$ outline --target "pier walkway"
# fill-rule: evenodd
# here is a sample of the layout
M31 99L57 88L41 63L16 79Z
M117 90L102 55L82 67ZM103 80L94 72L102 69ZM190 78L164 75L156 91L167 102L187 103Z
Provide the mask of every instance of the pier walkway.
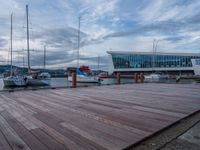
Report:
M200 85L172 84L161 84L145 83L143 84L129 84L121 85L99 86L83 88L54 89L29 91L3 92L0 93L0 150L63 150L71 149L75 150L82 149L112 149L114 150L126 148L131 145L161 130L187 116L199 110L200 110Z

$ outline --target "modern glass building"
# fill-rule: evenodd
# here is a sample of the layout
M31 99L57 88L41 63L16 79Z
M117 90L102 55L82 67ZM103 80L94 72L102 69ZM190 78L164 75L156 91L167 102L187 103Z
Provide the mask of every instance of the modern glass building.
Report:
M187 73L195 73L194 67L196 64L196 62L200 60L200 54L188 53L189 54L179 53L153 53L155 54L148 52L127 52L113 51L109 51L106 53L110 54L110 72L150 72L154 71L174 73L178 73L181 71ZM194 64L192 60L196 60L194 62Z

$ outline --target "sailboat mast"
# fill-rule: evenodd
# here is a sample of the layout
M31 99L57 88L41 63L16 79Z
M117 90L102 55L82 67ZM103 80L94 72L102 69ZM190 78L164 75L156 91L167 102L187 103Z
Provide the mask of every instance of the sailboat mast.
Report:
M13 22L13 12L11 15L11 24L10 37L10 43L11 57L11 67L10 76L14 75L13 74L12 63L12 42L13 30L12 32L13 28L13 24L12 26Z
M78 30L78 42L77 55L77 68L79 68L79 55L80 41L80 23L81 17L79 16Z
M152 58L152 73L154 70L154 66L155 64L154 65L155 61L154 59L155 59L154 55L155 47L155 38L153 41L153 45Z
M44 45L44 71L46 67L46 45Z
M28 5L26 5L26 11L27 25L27 47L28 61L28 69L30 72L31 67L30 69L30 56L29 43L29 17L28 12L29 14L28 9Z
M98 67L98 71L99 70L100 60L100 56L97 57L97 61L98 65L97 63Z

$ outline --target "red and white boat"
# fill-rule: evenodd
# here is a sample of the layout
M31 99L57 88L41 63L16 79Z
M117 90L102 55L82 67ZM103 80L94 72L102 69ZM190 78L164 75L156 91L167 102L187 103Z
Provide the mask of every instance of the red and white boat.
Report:
M90 70L88 66L81 66L80 68L76 68L76 81L82 83L80 82L85 83L99 83L100 81L97 77L93 76L91 71ZM72 82L72 76L68 76L68 81Z
M109 75L108 72L102 72L96 76L97 78L102 79L113 78L113 76Z

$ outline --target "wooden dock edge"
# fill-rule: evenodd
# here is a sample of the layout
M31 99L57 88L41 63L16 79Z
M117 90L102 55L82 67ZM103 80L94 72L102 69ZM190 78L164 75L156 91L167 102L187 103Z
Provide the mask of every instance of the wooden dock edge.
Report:
M70 86L62 86L52 87L46 86L48 87L36 87L26 88L22 88L16 89L18 88L14 89L6 89L0 90L0 93L8 92L12 92L25 91L29 91L44 90L48 90L53 89L51 90L58 89L69 89L74 87ZM105 86L120 85L116 83L113 84L105 84L101 85L103 84L99 85L78 85L77 88L93 87L101 86ZM121 85L128 84L126 85L132 84L134 83L121 83Z
M189 115L184 118L179 120L176 122L149 136L123 149L126 150L155 150L160 149L167 145L169 143L177 138L183 134L188 130L190 129L198 123L200 122L200 110L197 111Z

